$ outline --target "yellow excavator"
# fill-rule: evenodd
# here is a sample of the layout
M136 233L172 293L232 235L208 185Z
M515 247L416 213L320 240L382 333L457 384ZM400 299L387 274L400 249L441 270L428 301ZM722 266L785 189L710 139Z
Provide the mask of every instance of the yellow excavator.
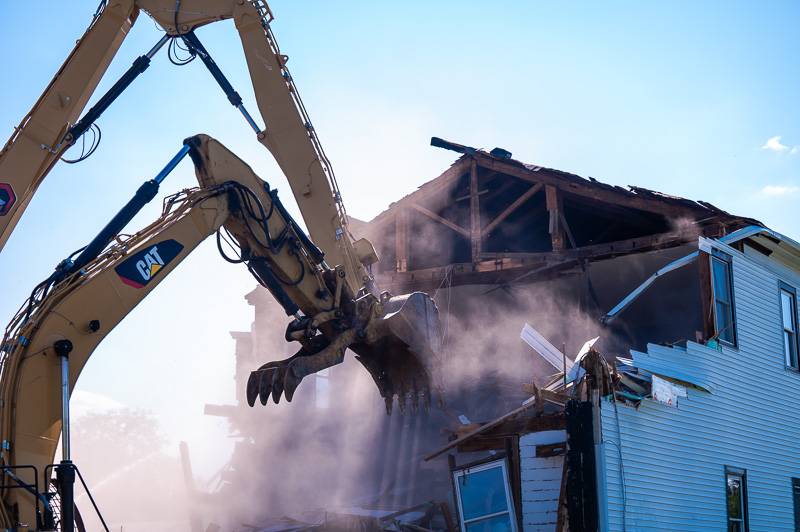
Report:
M170 40L203 62L284 171L308 229L308 236L288 213L274 190L222 144L203 134L187 139L175 157L153 179L146 181L90 243L58 264L53 274L37 285L8 326L0 348L0 530L75 530L73 489L80 472L70 458L69 396L85 364L100 341L202 241L213 233L225 260L245 265L259 283L268 289L288 314L286 340L300 343L295 355L285 360L269 362L251 373L247 387L248 403L291 400L303 377L341 362L348 347L371 374L390 414L395 396L400 409L430 406L432 367L441 337L436 306L428 295L419 292L395 297L378 289L368 269L378 258L369 241L353 239L335 180L270 29L272 16L264 1L114 0L102 3L89 28L46 91L0 153L0 188L2 245L48 171L147 64L156 51ZM198 25L233 17L244 47L258 104L266 126L260 129L194 32ZM141 8L165 28L166 34L81 120L76 118ZM188 154L193 161L200 186L166 197L161 218L127 238L121 231L157 193L163 180ZM62 461L53 464L60 437Z

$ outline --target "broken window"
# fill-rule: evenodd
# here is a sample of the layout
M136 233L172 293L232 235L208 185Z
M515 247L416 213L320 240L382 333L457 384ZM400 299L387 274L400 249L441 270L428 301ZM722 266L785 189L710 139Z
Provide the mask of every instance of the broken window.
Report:
M461 527L466 532L516 532L516 520L513 507L506 460L496 460L491 462L475 466L454 470L453 475Z
M784 349L786 365L791 368L798 369L797 317L796 294L795 289L781 282L780 287L780 298Z
M747 505L746 470L727 467L725 468L726 480L726 491L728 532L748 532Z
M731 256L715 250L711 258L712 264L712 279L716 335L719 340L732 345L736 345L735 317L733 295L731 264Z

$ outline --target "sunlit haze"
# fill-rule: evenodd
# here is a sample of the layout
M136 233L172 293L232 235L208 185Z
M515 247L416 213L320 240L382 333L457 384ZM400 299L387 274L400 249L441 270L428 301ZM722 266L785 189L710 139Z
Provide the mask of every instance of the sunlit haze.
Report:
M458 155L429 145L431 135L487 150L499 146L513 152L514 158L623 186L631 184L686 198L705 200L729 212L755 219L793 238L800 239L800 220L795 211L800 192L800 79L798 67L800 4L794 2L628 3L474 2L339 2L271 0L274 31L337 176L348 214L366 221L448 168ZM9 320L35 284L47 277L60 260L89 241L145 180L152 178L179 149L184 138L202 132L221 140L278 190L291 211L300 218L284 176L198 60L181 68L170 63L162 49L151 66L101 118L102 142L95 155L78 165L57 164L38 191L0 256L0 314ZM234 342L228 331L249 331L254 312L243 297L256 286L247 269L221 261L213 239L206 241L102 342L83 372L72 400L76 415L126 408L152 412L164 434L168 452L177 456L179 440L188 441L197 477L209 478L227 461L233 446L224 419L203 415L205 403L234 403ZM0 19L3 82L0 86L0 130L6 139L36 100L90 22L97 0L64 2L5 2ZM240 43L231 21L199 28L198 34L255 116L257 110ZM96 91L90 105L163 34L151 19L141 15ZM159 195L125 230L131 234L159 216L163 196L197 184L188 158L164 181Z

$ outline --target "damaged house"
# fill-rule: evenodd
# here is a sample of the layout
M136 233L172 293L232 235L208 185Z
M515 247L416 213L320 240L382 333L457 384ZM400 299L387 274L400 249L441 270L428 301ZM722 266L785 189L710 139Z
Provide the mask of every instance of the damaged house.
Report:
M246 297L256 310L252 331L236 332L237 404L207 406L207 414L227 416L238 442L231 463L220 473L216 487L219 504L252 530L338 527L334 523L358 521L360 529L565 530L793 530L800 489L800 456L795 450L800 425L793 411L798 388L797 287L800 283L800 245L753 220L729 214L708 203L675 197L638 187L620 188L557 170L521 163L504 149L484 151L433 138L433 144L462 154L449 169L368 222L353 221L352 231L373 241L381 259L372 269L381 287L396 293L425 289L436 298L444 325L443 351L438 362L444 407L425 414L386 416L376 390L358 383L366 377L349 361L303 383L291 407L303 413L247 408L243 389L251 367L285 354L280 313L260 288ZM205 509L214 508L213 495L204 501Z

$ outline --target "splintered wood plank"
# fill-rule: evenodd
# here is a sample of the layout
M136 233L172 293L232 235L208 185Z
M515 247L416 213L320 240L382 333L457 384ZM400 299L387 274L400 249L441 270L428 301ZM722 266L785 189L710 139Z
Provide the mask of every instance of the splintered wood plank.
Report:
M558 190L554 185L546 185L546 207L550 215L549 231L551 236L552 247L554 251L560 251L564 249L564 233L561 220L561 214L563 210L562 200Z

